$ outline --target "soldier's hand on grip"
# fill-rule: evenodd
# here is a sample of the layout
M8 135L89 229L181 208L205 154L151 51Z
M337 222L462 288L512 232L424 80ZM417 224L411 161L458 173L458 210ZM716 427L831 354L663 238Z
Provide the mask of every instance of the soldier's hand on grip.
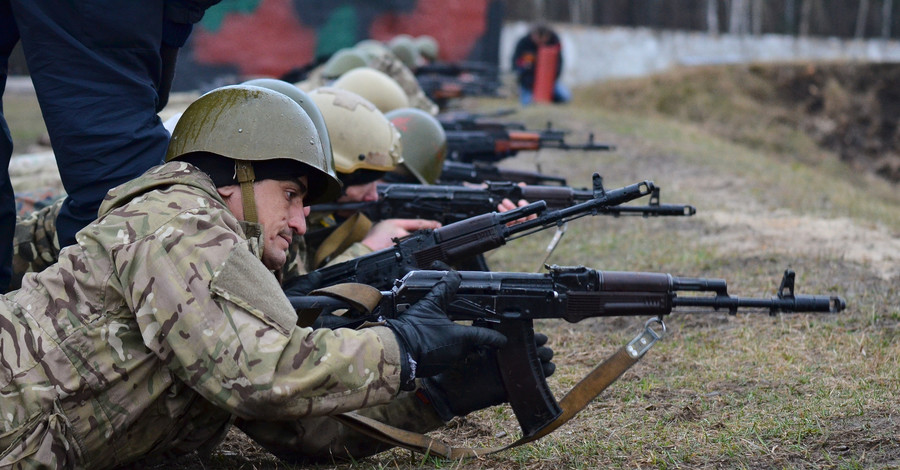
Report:
M432 288L431 292L395 319L388 320L386 325L393 330L401 347L402 369L402 382L404 389L411 390L414 386L413 380L418 377L429 377L437 374L464 358L472 351L481 346L502 347L506 342L506 338L500 333L487 328L462 325L449 320L445 313L446 307L455 294L460 282L460 275L455 271L450 271Z
M444 421L448 421L455 416L464 416L472 412L492 406L503 404L509 401L508 394L503 384L495 353L491 350L481 349L470 354L466 358L439 374L422 380L423 387L431 404ZM555 371L555 364L551 362L554 352L547 344L548 336L535 332L534 338L544 377L550 377Z

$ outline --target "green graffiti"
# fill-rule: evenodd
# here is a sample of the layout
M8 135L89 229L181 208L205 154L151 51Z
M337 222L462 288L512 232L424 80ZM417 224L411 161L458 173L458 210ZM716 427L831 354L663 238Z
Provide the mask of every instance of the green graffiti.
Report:
M254 12L258 7L262 0L223 0L218 4L208 9L204 15L200 23L203 27L209 31L214 32L218 31L222 24L226 15L233 13L241 13L245 14Z
M317 34L317 41L315 57L326 57L343 48L352 47L357 41L358 17L353 6L342 6L334 10L326 23L319 28Z

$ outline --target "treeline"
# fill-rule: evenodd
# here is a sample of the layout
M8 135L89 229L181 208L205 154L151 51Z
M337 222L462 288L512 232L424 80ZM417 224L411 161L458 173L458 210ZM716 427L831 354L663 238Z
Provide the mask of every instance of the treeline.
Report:
M829 36L847 38L894 38L900 36L900 13L895 9L893 0L566 0L503 0L508 20L561 22L605 26L625 26L702 31L713 33L748 34L783 34L805 36Z

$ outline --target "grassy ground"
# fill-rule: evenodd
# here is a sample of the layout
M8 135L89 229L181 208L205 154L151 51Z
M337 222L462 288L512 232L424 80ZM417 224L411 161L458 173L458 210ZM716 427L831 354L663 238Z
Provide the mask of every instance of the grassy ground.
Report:
M575 103L565 107L534 107L514 117L539 128L549 120L572 131L575 143L594 130L597 140L616 143L619 150L608 154L544 151L537 155L523 155L503 164L566 176L573 186L589 185L591 172L601 172L609 189L649 178L663 188L662 202L695 204L699 214L685 219L599 218L574 221L549 262L564 265L585 265L606 270L643 270L728 279L731 294L764 297L773 295L785 267L798 271L797 293L843 295L850 306L840 315L800 314L770 317L765 314L677 313L666 319L670 334L569 424L537 443L481 459L458 462L426 459L400 449L350 464L323 468L700 468L900 468L900 345L900 295L897 278L876 269L877 249L867 257L850 256L856 246L878 245L882 235L895 243L900 233L900 198L895 185L852 170L793 127L790 120L760 118L790 111L740 97L730 103L722 89L690 90L699 118L690 119L634 97L633 106L623 107L618 97L636 85L627 81L577 91ZM552 338L558 369L550 384L559 398L593 367L637 334L646 318L612 318L570 324L546 321L538 326ZM519 430L509 409L498 407L456 421L437 435L458 443L492 445L510 441ZM494 270L537 270L551 234L544 233L513 242L488 256ZM234 434L215 463L228 468L285 468ZM787 239L775 243L749 225L731 225L709 214L734 213L753 221L775 216ZM860 229L860 237L844 239L837 246L819 245L823 230L838 236ZM825 229L811 232L802 226L822 222ZM646 100L663 91L648 87ZM725 87L737 85L718 76ZM706 113L704 102L717 109ZM896 269L896 257L887 260Z
M3 109L13 141L13 155L28 153L30 148L47 132L34 94L16 93L6 93L3 97Z
M570 141L577 142L593 130L598 140L617 144L616 153L555 152L522 155L504 164L568 177L572 186L589 186L591 172L600 171L609 189L649 178L663 188L662 202L695 204L699 213L693 218L659 219L596 217L573 222L548 262L563 265L585 265L599 269L659 271L681 276L725 278L733 295L767 297L773 294L785 267L797 270L797 293L843 295L849 308L839 315L799 314L770 317L765 314L677 313L666 319L669 335L570 423L536 443L478 460L444 461L396 450L357 462L320 468L532 468L900 468L900 297L897 259L878 249L900 238L900 194L896 186L846 166L793 126L790 108L778 109L765 83L745 81L738 73L714 71L714 80L667 80L613 83L576 91L576 102L564 107L534 107L514 117L538 128L549 121L573 131ZM575 324L545 321L538 328L550 336L558 369L550 383L558 398L598 363L637 334L646 318L591 319ZM458 443L491 445L510 441L519 431L510 410L499 406L455 421L438 435ZM288 468L235 432L208 460L187 459L179 468ZM515 241L488 256L494 270L538 270L551 233L544 233ZM783 237L774 236L762 226L774 227ZM512 105L485 101L481 105Z

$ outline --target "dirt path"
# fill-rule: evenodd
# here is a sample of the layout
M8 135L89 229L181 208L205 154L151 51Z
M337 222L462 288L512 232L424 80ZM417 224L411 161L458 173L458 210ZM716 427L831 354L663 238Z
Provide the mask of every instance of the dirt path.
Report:
M851 220L845 218L825 219L795 214L784 209L771 213L742 213L719 211L698 212L696 217L714 229L702 237L702 241L726 250L741 250L749 254L768 255L777 254L837 258L866 265L884 281L900 276L900 239L881 227L861 227Z

